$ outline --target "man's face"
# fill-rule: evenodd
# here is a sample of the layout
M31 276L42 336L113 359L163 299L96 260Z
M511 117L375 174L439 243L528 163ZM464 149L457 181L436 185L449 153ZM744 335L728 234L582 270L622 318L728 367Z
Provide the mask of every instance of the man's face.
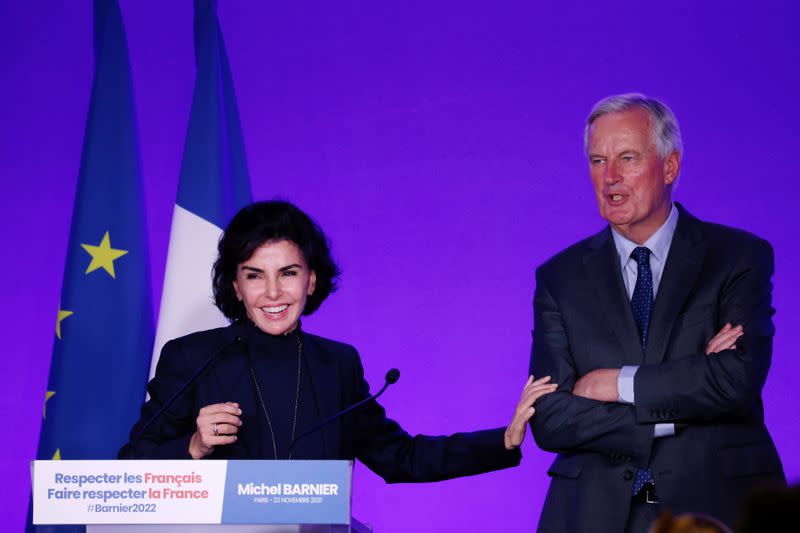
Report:
M600 214L614 229L627 238L642 245L665 221L671 209L671 189L680 168L680 153L674 152L661 159L651 135L651 119L647 110L637 109L604 115L595 120L589 130L588 151L590 173L598 204Z

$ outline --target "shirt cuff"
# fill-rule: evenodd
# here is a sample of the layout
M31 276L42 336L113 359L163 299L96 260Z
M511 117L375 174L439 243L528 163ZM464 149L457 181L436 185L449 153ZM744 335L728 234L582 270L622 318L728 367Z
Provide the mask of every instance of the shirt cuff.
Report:
M675 434L675 425L672 423L659 423L654 425L654 438L658 438L672 436Z
M634 404L634 378L639 366L623 366L620 371L617 381L618 393L618 401L621 403Z

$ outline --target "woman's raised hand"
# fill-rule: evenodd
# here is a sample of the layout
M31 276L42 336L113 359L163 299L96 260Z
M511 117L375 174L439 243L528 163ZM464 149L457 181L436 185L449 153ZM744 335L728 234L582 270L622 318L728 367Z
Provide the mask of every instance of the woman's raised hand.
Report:
M230 444L236 441L239 428L242 424L240 417L242 413L238 403L228 402L205 406L200 409L196 422L196 432L192 435L189 445L189 452L193 459L201 459L211 454L216 446Z
M504 440L506 449L510 450L521 445L525 437L528 423L535 412L534 404L537 399L556 390L558 385L549 382L552 377L546 376L537 380L531 375L525 385L511 422L505 432Z

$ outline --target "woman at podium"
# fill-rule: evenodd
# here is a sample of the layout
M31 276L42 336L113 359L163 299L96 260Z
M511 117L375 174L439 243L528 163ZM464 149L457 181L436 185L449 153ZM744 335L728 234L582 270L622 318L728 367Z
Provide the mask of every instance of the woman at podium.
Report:
M388 482L425 482L476 474L517 465L522 457L519 451L536 398L555 390L548 378L527 381L509 427L443 436L410 435L388 416L377 401L369 401L339 417L341 412L369 398L370 392L356 348L303 331L299 318L316 311L336 287L339 270L332 258L325 234L304 212L286 201L257 202L242 209L228 225L218 245L218 256L213 269L214 303L232 323L227 327L194 333L168 342L163 348L154 377L148 385L149 397L128 441L119 452L119 458L182 459L358 459Z

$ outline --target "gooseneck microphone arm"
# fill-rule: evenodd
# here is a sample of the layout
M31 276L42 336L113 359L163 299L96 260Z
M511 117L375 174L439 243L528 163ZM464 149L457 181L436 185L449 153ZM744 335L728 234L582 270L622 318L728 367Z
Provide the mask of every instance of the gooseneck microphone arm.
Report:
M350 412L355 410L372 401L376 400L391 385L398 381L400 374L399 369L393 368L386 373L385 382L382 388L375 394L354 404L330 417L297 437L291 443L289 449L289 458L291 456L293 449L297 442L309 435L317 431L328 424Z
M157 411L144 425L138 432L132 444L130 458L136 460L136 450L144 433L165 411L198 377L213 362L217 359L219 355L232 346L242 342L242 338L238 336L231 341L216 350L196 369L185 383L179 387L176 391Z

